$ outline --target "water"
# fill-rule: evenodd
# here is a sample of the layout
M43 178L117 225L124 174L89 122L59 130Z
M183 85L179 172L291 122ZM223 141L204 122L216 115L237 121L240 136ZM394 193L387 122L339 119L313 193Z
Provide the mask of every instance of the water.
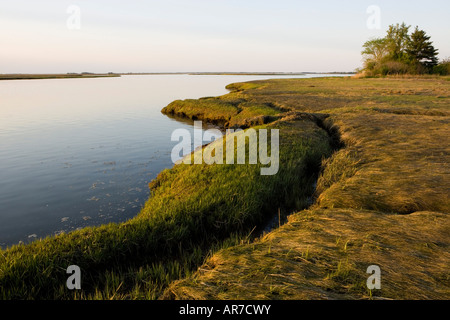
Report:
M148 183L162 170L173 166L170 154L175 143L170 140L172 131L179 128L193 129L192 124L177 121L161 114L160 110L174 100L226 94L225 86L230 83L278 77L264 76L221 76L153 75L149 76L124 76L117 78L72 79L0 81L0 246L4 248L21 241L26 243L38 238L69 231L86 226L125 221L138 213L149 195Z

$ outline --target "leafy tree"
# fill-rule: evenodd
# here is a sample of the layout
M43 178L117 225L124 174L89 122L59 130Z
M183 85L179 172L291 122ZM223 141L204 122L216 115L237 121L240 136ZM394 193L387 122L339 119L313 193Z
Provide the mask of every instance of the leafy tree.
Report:
M378 38L370 40L364 43L362 53L364 60L364 72L368 75L382 75L412 73L422 73L434 71L442 73L446 70L446 65L438 66L438 57L437 59L438 50L434 48L433 44L428 35L417 27L410 35L409 31L411 27L403 23L401 24L390 25L384 38Z
M426 34L424 30L420 30L417 26L414 31L411 35L410 40L407 51L410 56L417 65L423 65L426 69L430 70L438 64L438 60L437 56L438 54L438 50L434 48L433 43L430 39L431 37Z
M402 62L408 62L408 56L407 51L410 40L409 33L410 26L407 26L404 22L400 25L398 24L394 25L390 25L385 39L388 48L390 60Z
M374 62L379 63L385 58L388 53L387 43L386 39L382 38L378 38L367 41L363 46L363 49L362 54L367 62Z

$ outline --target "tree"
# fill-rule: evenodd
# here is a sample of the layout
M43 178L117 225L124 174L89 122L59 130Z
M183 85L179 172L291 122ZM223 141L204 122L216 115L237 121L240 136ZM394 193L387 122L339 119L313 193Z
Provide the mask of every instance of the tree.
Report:
M384 38L378 38L370 40L364 43L362 53L364 60L364 74L371 76L410 73L419 73L436 72L441 73L446 72L446 65L438 66L438 50L434 48L433 43L425 32L417 27L410 35L410 26L403 23L401 24L390 25Z
M430 39L430 36L426 35L425 31L421 30L416 26L415 31L411 35L407 50L407 52L415 63L423 66L430 71L435 66L438 64L438 60L437 56L438 54L438 50L434 48L433 43Z
M367 41L363 46L363 50L364 49L362 52L363 57L364 55L365 61L378 63L380 62L387 56L388 52L387 43L386 39L382 38L378 38Z
M381 66L382 62L385 58L388 53L386 42L385 38L377 38L368 41L363 45L363 49L362 53L364 61L364 71L371 73L378 73L374 71Z
M389 55L390 60L401 62L408 62L408 57L407 50L410 39L409 32L410 26L407 26L404 22L400 25L398 24L394 25L390 25L385 40L387 44Z

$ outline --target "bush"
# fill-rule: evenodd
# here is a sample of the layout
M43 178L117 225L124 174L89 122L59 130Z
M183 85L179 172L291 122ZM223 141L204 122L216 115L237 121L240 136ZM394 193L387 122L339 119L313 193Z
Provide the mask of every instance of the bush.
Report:
M367 64L364 72L365 76L370 76L368 77L376 76L380 76L395 75L411 73L417 73L411 66L405 63L397 61L387 61L382 63L375 63Z
M441 75L450 75L450 58L447 58L439 63L438 65L434 67L433 72L433 73Z
M383 75L392 75L405 74L409 72L410 70L410 65L409 67L406 63L395 61L390 61L383 63L380 68L380 72Z

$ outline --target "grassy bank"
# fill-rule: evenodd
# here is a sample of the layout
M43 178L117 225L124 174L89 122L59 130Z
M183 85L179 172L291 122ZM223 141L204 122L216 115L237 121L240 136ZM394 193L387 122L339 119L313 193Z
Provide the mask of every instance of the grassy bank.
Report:
M150 185L152 194L141 213L135 218L125 223L85 229L4 250L0 256L0 298L103 299L154 299L158 298L211 299L309 299L314 298L353 299L377 297L403 299L450 298L450 224L448 219L449 161L450 82L445 78L377 79L317 78L272 80L232 84L228 95L194 100L175 101L163 110L165 114L208 121L230 127L280 129L280 170L276 176L260 176L260 165L178 165L161 173ZM82 290L74 293L65 289L66 267L72 264L80 265L82 272ZM286 215L292 213L284 226L257 239L252 238L279 210ZM365 285L367 266L377 264L382 269L382 290L368 291ZM320 172L316 190L312 186ZM303 211L310 203L313 192L313 205Z
M449 283L448 264L450 257L447 242L449 227L447 214L428 212L419 212L406 216L393 215L372 211L348 209L319 209L303 211L290 216L288 223L259 240L247 245L237 245L220 251L214 255L191 277L171 285L164 295L166 299L235 299L254 300L277 299L300 300L331 299L367 299L374 298L397 299L449 299ZM371 265L379 265L382 272L382 290L368 290L366 283L368 276L366 269Z
M190 278L172 283L163 296L170 299L450 299L450 253L450 222L448 217L450 188L449 173L450 84L447 78L416 78L272 80L230 85L250 102L273 104L290 111L330 115L323 122L338 137L343 146L329 158L324 160L315 195L315 203L306 211L300 211L290 216L287 224L256 241L222 250L210 258ZM382 273L382 290L368 290L365 284L368 276L365 269L372 264L380 266Z

